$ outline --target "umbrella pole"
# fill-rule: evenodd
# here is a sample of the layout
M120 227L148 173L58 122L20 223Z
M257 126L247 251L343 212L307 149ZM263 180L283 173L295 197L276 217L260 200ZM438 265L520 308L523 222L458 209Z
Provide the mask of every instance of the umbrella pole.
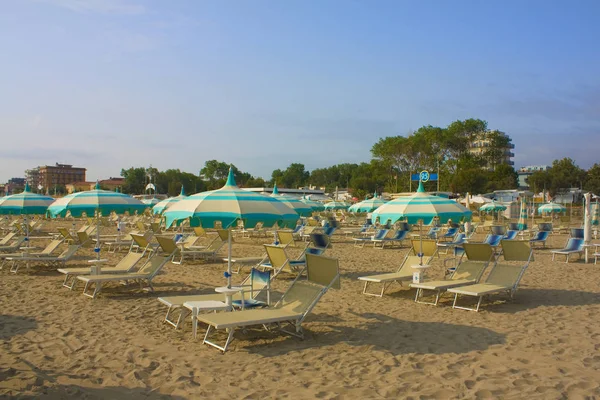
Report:
M229 228L228 231L228 266L227 283L227 287L231 289L231 284L232 264L232 241L231 228Z
M96 253L96 259L99 260L100 258L100 212L98 211L96 216L97 220L96 242L96 248L94 249Z
M419 254L420 260L419 265L423 265L423 261L422 263L423 257L423 235L422 231L423 221L421 220L419 220L420 230L420 236L419 234L420 242L420 249Z

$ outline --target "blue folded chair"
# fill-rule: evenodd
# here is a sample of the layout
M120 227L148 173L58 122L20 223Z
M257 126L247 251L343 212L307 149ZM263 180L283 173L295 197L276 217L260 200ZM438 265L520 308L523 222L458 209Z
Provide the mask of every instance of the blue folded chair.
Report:
M361 237L353 238L354 242L354 246L359 247L363 247L367 243L374 243L378 240L382 240L388 235L389 231L388 229L378 229L372 237Z
M547 237L548 239L550 231L538 231L534 237L529 240L533 248L535 242L536 243L542 243L543 247L545 248Z
M454 238L458 231L458 227L450 227L445 233L438 238L441 240L450 239Z
M554 260L556 254L561 254L566 255L566 262L568 263L570 254L578 254L580 258L584 250L584 240L581 238L569 238L564 248L559 250L552 250L553 257L552 255L552 260Z
M493 247L495 247L499 246L501 241L503 238L503 236L502 235L498 235L488 234L482 243L484 243L488 244Z
M381 243L381 249L385 248L386 243L392 245L396 242L402 243L401 242L407 237L409 232L405 230L398 230L390 237L384 237L381 239L377 239L373 238L372 240L374 243L374 247L376 247L377 243Z
M584 239L584 229L582 228L571 228L570 232L570 236L571 238Z
M271 272L270 270L260 271L258 269L252 268L248 284L240 285L244 288L241 293L242 299L231 301L234 307L245 309L268 306L270 303L270 286ZM266 290L266 301L257 300L258 294L264 290ZM245 297L249 294L248 298Z
M518 231L512 230L510 230L506 232L502 238L504 240L515 240L518 234Z
M449 249L454 248L456 248L462 246L466 241L466 234L464 233L457 233L452 241L448 242L439 243L437 244L438 248L444 248L446 249L446 253L447 255Z

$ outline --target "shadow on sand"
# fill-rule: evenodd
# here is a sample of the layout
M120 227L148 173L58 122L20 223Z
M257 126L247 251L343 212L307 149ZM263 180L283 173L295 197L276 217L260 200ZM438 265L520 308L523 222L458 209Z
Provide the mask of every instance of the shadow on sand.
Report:
M362 320L356 327L350 327L331 324L338 319L325 314L316 315L316 322L322 323L327 319L327 330L313 334L305 328L305 339L301 340L278 332L250 331L245 334L241 332L236 333L237 338L234 344L249 351L267 357L276 356L292 352L344 343L350 346L367 346L376 350L386 351L395 356L405 354L431 354L464 353L484 350L494 345L504 344L506 336L486 328L436 322L425 322L405 321L381 314L375 313L354 314ZM261 342L255 344L251 342Z
M34 318L21 316L11 315L5 315L1 314L0 317L0 339L7 340L14 336L23 334L31 330L37 329L38 324Z

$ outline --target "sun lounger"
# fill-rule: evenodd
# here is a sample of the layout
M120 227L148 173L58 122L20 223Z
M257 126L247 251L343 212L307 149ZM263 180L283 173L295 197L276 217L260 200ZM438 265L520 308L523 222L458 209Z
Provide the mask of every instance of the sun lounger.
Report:
M292 231L282 231L278 230L276 233L278 243L287 247L296 247L296 245Z
M439 236L439 240L443 242L449 239L453 239L456 235L458 232L458 228L456 227L450 227L445 233Z
M208 325L203 343L214 347L225 352L233 339L236 329L251 326L262 326L273 325L283 332L303 338L302 322L315 306L323 295L331 288L340 288L338 260L322 256L309 255L307 257L307 275L305 279L299 276L295 279L279 301L272 307L214 314L203 314L198 316L198 320ZM214 342L211 336L214 330L224 329L228 330L228 336L223 346ZM293 331L284 329L283 324L292 325Z
M455 293L455 298L453 304L453 308L463 309L478 312L484 296L501 293L508 293L512 300L522 277L530 262L533 261L533 252L528 241L507 240L503 240L501 244L505 261L515 261L520 263L520 265L502 264L498 263L494 266L485 281L485 283L481 283L448 289L448 293ZM475 308L456 305L460 295L478 297L478 301Z
M357 237L353 238L355 247L363 247L368 243L373 243L373 246L375 246L375 241L380 240L382 240L389 234L390 230L386 229L380 229L375 232L373 236L369 237Z
M5 237L0 240L0 246L4 246L8 244L16 235L17 234L13 232L9 232Z
M50 256L52 252L54 252L62 242L62 240L53 240L47 244L45 248L38 252L30 252L8 253L0 254L0 259L5 259L11 257L22 257L26 256L31 257Z
M532 246L533 247L535 243L542 243L542 244L545 249L546 245L546 241L549 237L550 231L538 231L533 238L532 237L529 241Z
M305 267L306 263L305 259L297 260L293 260L289 258L284 247L272 245L264 245L268 257L268 261L260 264L259 268L273 270L274 277L283 271L291 274L300 274Z
M572 237L568 239L564 249L550 251L552 252L552 260L554 260L556 254L566 255L566 263L570 262L569 261L569 256L572 254L578 254L580 258L584 251L584 240L579 238L572 238Z
M131 272L135 268L136 264L143 258L143 253L127 253L127 255L123 258L114 266L108 266L105 264L102 265L102 274L122 274ZM78 280L77 281L76 276L91 275L91 267L86 268L64 268L58 269L58 272L65 275L63 286L72 290Z
M396 272L360 277L358 279L365 282L363 294L379 297L382 297L385 291L392 283L397 282L402 285L402 282L412 281L414 269L410 266L420 264L422 258L418 256L420 252L422 242L423 264L429 264L437 252L436 240L428 239L419 240L414 238L411 242L411 248L407 254ZM382 285L381 293L376 293L368 292L368 286L372 283L378 283Z
M26 240L26 236L16 236L7 244L9 245L1 246L0 248L0 252L16 252L23 244Z
M379 248L383 249L387 243L391 245L389 246L393 246L395 242L396 243L400 243L401 244L403 240L405 240L409 232L404 230L397 230L393 235L384 237L385 238L379 239L373 239L375 249L376 247L377 249L377 243L381 243L381 247Z
M111 282L127 282L132 281L140 283L140 288L143 288L142 284L146 281L148 290L153 291L152 281L164 266L170 259L171 255L165 257L157 256L156 255L151 258L136 272L124 274L107 274L84 276L77 276L78 280L85 282L85 286L83 290L83 294L92 298L96 298L97 294L101 292L103 284ZM94 287L93 293L89 293L90 287Z
M184 303L189 302L212 301L225 301L225 296L221 293L209 293L211 294L187 295L171 296L158 298L159 302L169 307L168 308L164 321L177 328L178 328L189 313L189 310L183 308ZM236 286L246 287L250 286L250 296L246 295L248 290L233 294L232 298L233 304L241 304L242 298L245 302L244 305L249 304L257 299L270 283L270 275L269 282L259 279L253 280L253 270L249 275L244 279L240 285L233 285ZM176 320L174 318L174 313L179 310L180 312ZM268 292L267 303L270 303L270 295ZM265 271L270 274L271 271Z
M437 244L438 248L442 249L442 248L446 250L444 254L447 254L449 249L462 246L466 241L466 235L463 233L457 233L452 241L440 243L439 241Z
M462 261L454 270L449 279L441 280L437 280L419 283L413 283L408 286L416 289L415 302L419 303L437 305L442 294L448 289L471 284L478 282L487 267L494 256L494 252L489 244L473 243L474 244L465 243L463 246L467 259ZM425 291L432 291L436 294L433 302L426 301L422 300Z
M14 257L10 257L5 260L13 262L10 272L17 273L20 268L24 263L28 269L32 264L40 264L40 263L53 265L56 264L61 264L64 266L74 255L79 249L81 245L75 244L67 246L69 247L56 257L50 256L38 256L32 257L28 256Z

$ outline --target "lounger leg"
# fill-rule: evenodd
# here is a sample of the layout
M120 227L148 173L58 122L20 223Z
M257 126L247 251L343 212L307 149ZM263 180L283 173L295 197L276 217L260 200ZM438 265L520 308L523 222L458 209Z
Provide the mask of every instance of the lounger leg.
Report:
M419 301L419 297L423 297L424 293L424 289L420 288L417 288L417 292L415 298L415 302L422 304L425 304L437 306L438 302L441 295L441 291L437 290L435 294L435 299L433 302L420 300Z
M10 272L15 273L17 273L19 268L19 263L15 261L13 261L12 266L10 270Z
M197 336L197 332L198 318L197 320L198 314L198 309L197 307L193 307L192 312L192 333L195 340Z
M367 292L368 284L372 282L368 281L365 281L365 285L363 290L363 294L378 297L382 297L384 293L386 288L386 284L384 283L382 284L382 288L380 293L375 293Z
M203 343L209 345L218 349L225 353L229 345L233 340L233 335L235 331L235 328L229 328L228 331L228 336L224 346L221 346L209 340L208 339L211 332L214 329L210 324L207 329Z

